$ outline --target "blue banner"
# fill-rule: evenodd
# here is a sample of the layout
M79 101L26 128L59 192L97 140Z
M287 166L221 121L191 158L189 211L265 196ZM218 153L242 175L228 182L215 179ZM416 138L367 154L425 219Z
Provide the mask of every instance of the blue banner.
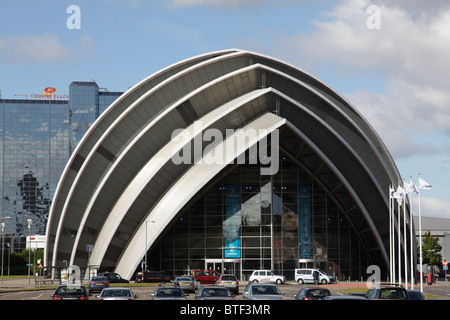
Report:
M223 224L224 235L225 241L225 245L224 258L241 258L241 249L240 251L241 243L240 235L241 219L241 208L240 185L229 185L225 187L225 220Z
M311 198L312 198L310 185L298 185L298 224L299 228L298 232L299 240L299 259L308 259L312 258L311 239Z

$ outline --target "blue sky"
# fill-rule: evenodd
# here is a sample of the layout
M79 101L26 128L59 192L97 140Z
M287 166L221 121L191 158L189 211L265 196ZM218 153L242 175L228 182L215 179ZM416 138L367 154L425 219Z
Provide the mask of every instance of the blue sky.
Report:
M44 87L53 86L62 94L68 94L69 82L93 80L111 91L123 91L160 69L180 60L211 51L229 48L241 48L266 54L293 64L315 76L337 91L356 107L369 121L388 147L403 177L408 181L411 175L416 184L418 172L434 188L422 192L422 213L429 216L450 217L450 188L447 181L450 177L450 64L450 2L445 0L422 1L418 0L277 0L154 0L14 1L0 0L0 87L2 98L15 98L16 94L42 93ZM69 29L66 22L73 14L65 12L71 4L80 7L80 29ZM378 16L367 10L371 4L376 6ZM367 21L378 22L377 28L368 28Z

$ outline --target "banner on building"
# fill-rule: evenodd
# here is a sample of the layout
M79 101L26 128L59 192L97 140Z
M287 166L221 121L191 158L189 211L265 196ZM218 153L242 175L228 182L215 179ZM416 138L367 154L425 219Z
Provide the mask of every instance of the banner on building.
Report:
M223 229L225 241L225 245L224 258L241 258L241 242L240 238L241 216L241 208L240 185L226 185L225 188L225 220L223 224Z

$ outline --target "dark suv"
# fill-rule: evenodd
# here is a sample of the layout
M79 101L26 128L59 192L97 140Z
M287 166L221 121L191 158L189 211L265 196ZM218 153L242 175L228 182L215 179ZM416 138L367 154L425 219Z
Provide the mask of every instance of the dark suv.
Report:
M109 283L129 283L129 281L125 279L122 278L119 274L111 272L104 272L97 275L102 276L103 276L107 278Z
M374 287L370 289L366 292L366 298L370 300L409 300L409 297L407 291L404 287L400 285L390 284L379 284Z

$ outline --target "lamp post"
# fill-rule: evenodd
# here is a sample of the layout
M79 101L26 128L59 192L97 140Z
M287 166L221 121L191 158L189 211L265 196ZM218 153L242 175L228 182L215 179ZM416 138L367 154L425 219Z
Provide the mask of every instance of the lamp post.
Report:
M145 228L146 226L145 231L145 269L142 271L147 271L147 245L148 247L147 238L147 223L149 222L154 223L157 221L151 220L149 221L145 221Z
M3 285L3 281L4 265L4 237L5 225L6 225L3 221L1 224L1 231L2 247L2 251L1 268L1 282ZM9 215L8 217L1 217L0 219L10 219Z
M28 270L28 282L30 285L30 279L31 261L31 231L32 219L28 219L27 222L28 222L29 236L29 253Z

